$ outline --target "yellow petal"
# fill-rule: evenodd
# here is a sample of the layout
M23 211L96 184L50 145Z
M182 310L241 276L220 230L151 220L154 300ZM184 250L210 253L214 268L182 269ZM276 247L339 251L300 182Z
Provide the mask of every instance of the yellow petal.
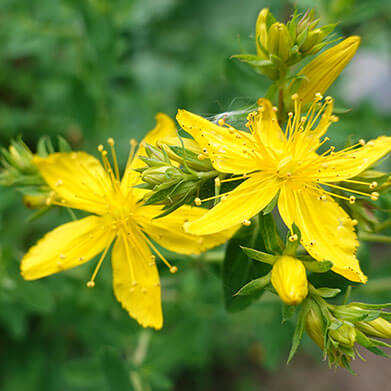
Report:
M47 234L32 247L23 258L21 264L21 274L27 280L31 280L43 277L83 264L104 250L104 248L110 244L113 238L110 230L104 229L103 218L95 216L90 216L85 218L59 226Z
M382 136L370 141L364 146L347 152L339 157L337 152L336 155L322 159L319 163L320 167L320 171L316 173L316 178L320 178L322 181L329 182L333 182L351 178L358 175L371 166L391 151L391 137Z
M118 237L112 252L113 282L113 287L116 298L132 317L138 321L138 323L144 327L152 327L156 329L161 329L163 322L161 303L161 297L160 282L158 272L150 250L142 235L139 230L131 227L129 228L130 234L127 239L123 235Z
M136 189L132 188L141 182L141 175L133 169L145 167L145 163L138 159L139 156L146 156L144 145L146 144L155 145L161 138L168 137L173 137L177 135L176 126L174 121L170 117L163 113L159 113L155 115L156 123L156 127L149 132L147 134L140 144L135 156L129 161L121 182L121 189L124 194L127 194L131 189L137 196L137 198L141 198L145 194L146 190Z
M325 51L319 55L298 73L306 77L303 79L297 92L298 93L303 104L309 103L313 100L316 93L320 93L323 95L350 61L356 52L360 43L360 37L356 36L351 36L333 47Z
M284 149L286 139L279 125L277 117L272 105L270 101L266 99L259 99L257 103L260 107L261 111L255 118L256 122L256 132L259 137L261 141L266 147L278 152Z
M281 190L278 203L279 212L286 225L291 229L293 222L297 225L301 232L303 245L311 256L319 261L329 260L333 263L333 271L352 281L361 282L365 283L367 278L362 272L360 268L359 263L355 256L358 243L356 234L353 228L353 223L348 215L334 200L329 197L325 200L320 200L321 191L304 188L296 188L285 185Z
M266 207L276 194L278 190L278 185L275 179L264 173L256 173L251 178L246 180L230 193L219 203L199 219L193 222L185 223L185 230L190 233L201 235L211 234L229 229L250 219Z
M208 210L203 208L193 207L185 205L163 218L152 219L161 213L161 207L151 206L140 207L138 212L141 216L137 219L145 232L155 241L168 250L183 254L198 254L212 248L222 244L231 238L236 231L238 227L234 227L224 231L210 235L198 236L185 232L183 226L185 222L196 220L202 217Z
M256 147L255 141L251 134L237 130L230 131L227 127L219 126L197 115L184 110L178 110L177 120L181 127L193 137L201 147L207 151L213 165L218 171L228 173L239 174L248 173L253 171L259 169L259 160L249 153L250 150Z
M105 213L107 202L104 200L111 195L113 190L109 177L98 160L89 154L82 152L72 152L70 153L54 153L45 158L35 157L34 162L38 167L41 174L47 183L56 194L56 198L65 201L64 205L98 214Z

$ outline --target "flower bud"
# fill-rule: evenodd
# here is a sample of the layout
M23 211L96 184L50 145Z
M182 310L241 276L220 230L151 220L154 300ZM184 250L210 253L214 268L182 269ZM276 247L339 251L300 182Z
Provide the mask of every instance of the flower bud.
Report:
M352 348L354 346L356 339L356 330L354 326L349 323L345 322L341 325L341 326L336 329L332 330L329 332L329 336L337 342L344 347L348 348Z
M267 47L267 21L269 14L269 9L266 9L266 8L261 10L258 16L256 23L256 42L257 52L258 56L264 59L268 58L266 54L262 48L266 49Z
M357 328L366 334L372 336L382 338L387 338L387 339L391 338L391 323L383 318L380 317L371 321L361 322L357 322L356 324Z
M267 48L270 53L275 55L279 57L285 63L289 58L290 51L291 47L291 41L289 32L285 24L279 23L274 23L270 28L268 32L267 41Z
M319 347L323 350L324 346L324 322L319 308L317 304L313 303L307 315L305 327L308 334Z
M297 92L303 104L312 102L316 93L324 94L329 87L335 80L350 61L356 52L360 43L360 37L356 36L352 36L339 43L339 44L323 52L301 70L298 74L306 77L301 82L300 86Z
M172 181L179 181L182 177L181 171L175 167L169 166L159 166L157 167L153 167L145 169L142 174L142 179L143 181L152 185L158 185L165 182Z
M297 305L308 295L308 284L306 274L306 270L302 262L299 260L290 256L282 256L274 263L272 271L271 280L273 286L276 290L282 300L289 305Z

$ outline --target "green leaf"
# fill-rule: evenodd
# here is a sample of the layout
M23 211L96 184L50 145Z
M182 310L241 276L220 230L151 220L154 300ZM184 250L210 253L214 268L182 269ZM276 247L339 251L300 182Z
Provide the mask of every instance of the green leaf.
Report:
M333 264L332 262L328 261L319 261L311 260L313 261L303 260L301 259L304 265L308 271L315 273L324 273L328 271L332 268Z
M291 349L288 358L287 363L289 363L292 359L296 352L300 344L303 334L305 326L306 320L307 315L310 309L310 304L309 299L305 299L302 304L301 307L296 326L293 336Z
M282 323L284 323L288 320L291 319L296 312L297 310L297 306L294 306L283 303L282 306Z
M322 288L313 288L312 286L311 291L311 293L314 293L324 298L332 298L338 295L341 291L340 289L336 288L335 289L331 288L324 287Z
M257 250L241 246L242 249L247 256L252 259L255 260L273 265L277 257L273 255Z
M259 225L260 235L261 235L267 251L276 254L281 254L283 249L283 244L280 236L277 231L276 225L272 214L265 215L261 214L259 216Z
M262 212L265 216L266 215L272 212L277 204L277 203L279 196L279 191L270 202L263 210Z
M131 385L130 380L129 373L126 367L124 359L120 355L117 351L110 347L106 347L102 353L101 360L104 375L106 380L107 386L107 390L114 391L130 391L133 389Z
M271 269L270 265L250 260L246 254L242 250L242 246L259 248L264 249L264 245L259 235L259 231L258 216L252 220L253 223L248 227L242 227L237 233L228 243L223 264L223 280L224 298L226 310L230 312L235 312L243 310L247 307L262 294L262 291L254 295L235 295L239 290L249 282L253 280L269 273Z
M236 296L240 296L257 295L262 292L262 291L270 282L270 273L268 273L268 274L259 278L253 280L248 283L239 290L235 295Z

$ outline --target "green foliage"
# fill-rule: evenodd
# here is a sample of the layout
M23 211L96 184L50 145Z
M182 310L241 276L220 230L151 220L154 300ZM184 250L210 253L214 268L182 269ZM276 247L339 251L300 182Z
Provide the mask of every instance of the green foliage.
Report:
M256 382L260 368L277 369L285 356L292 336L292 317L281 326L281 303L267 292L262 295L233 296L250 280L267 274L271 267L249 259L239 246L251 246L266 253L280 247L280 243L252 243L251 234L231 241L223 264L224 298L217 273L223 258L221 252L211 261L213 253L191 260L177 260L182 269L174 276L163 275L162 281L165 319L165 328L160 332L151 331L148 335L123 310L113 297L110 267L105 263L94 290L87 290L85 285L94 265L88 264L68 272L33 282L23 281L19 273L19 262L24 252L48 230L69 219L66 211L53 210L36 221L28 223L31 212L24 207L17 192L2 187L0 198L0 345L4 353L0 359L0 389L5 391L68 390L77 391L140 390L204 389L222 381L221 370L236 378L226 389L233 389L247 378L249 362L254 369ZM236 60L227 60L233 53L253 51L254 40L251 36L257 12L264 4L256 0L223 2L164 0L39 0L3 0L0 5L0 140L4 149L20 135L30 149L41 154L44 143L35 151L40 136L62 135L73 148L94 151L96 146L110 136L115 138L123 168L130 138L140 139L154 124L154 115L160 111L174 116L178 106L197 112L213 114L242 107L266 94L268 83ZM316 4L316 10L326 23L342 22L335 28L340 35L359 34L364 38L362 46L380 52L388 44L390 5L386 0L338 0ZM343 145L347 136L372 138L389 129L390 115L379 112L372 101L359 103L331 129L330 134L336 145ZM362 248L361 261L372 260L367 291L356 289L353 294L356 299L371 298L375 301L391 300L389 254L381 248L372 256ZM349 282L330 273L311 273L310 278L315 286L339 287ZM271 10L282 21L293 3L281 0L272 2ZM336 83L330 92L342 107L346 107L340 84ZM357 334L361 344L375 350L377 346L370 338ZM300 0L298 4L302 9L314 6L314 1ZM237 314L227 313L223 308L223 301L232 310L247 309ZM381 200L385 215L391 204L390 199ZM233 280L231 273L238 270L240 278ZM296 341L303 331L301 326L294 335ZM285 317L294 316L285 307ZM390 224L382 232L390 235ZM64 151L65 145L59 140L59 149ZM242 231L252 232L254 224Z

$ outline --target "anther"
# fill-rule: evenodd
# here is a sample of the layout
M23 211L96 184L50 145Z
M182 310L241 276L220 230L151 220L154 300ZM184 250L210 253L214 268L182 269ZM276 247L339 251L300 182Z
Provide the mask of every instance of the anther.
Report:
M101 143L100 146L99 144L97 148L99 152L102 152L104 149L104 147Z
M327 96L325 99L326 103L330 104L331 103L333 102L333 98L331 96Z
M375 189L378 185L379 184L375 181L373 181L369 186L370 189Z
M288 112L288 117L292 118L293 117L293 113L292 112Z
M220 118L218 121L218 125L223 126L225 123L224 119Z
M200 198L196 197L194 200L195 205L197 206L201 206L202 202Z
M354 219L351 221L352 225L352 226L356 226L358 224L358 220Z
M137 145L137 141L135 139L131 139L130 141L130 145L134 147L135 146Z
M179 269L175 266L171 266L170 269L169 268L171 274L175 274L178 270Z
M338 122L339 121L339 117L335 115L331 115L330 118L331 121L334 122Z
M292 234L294 235L290 235L288 239L290 242L294 242L298 240L298 235L296 234Z
M315 102L317 102L323 99L323 97L321 93L320 92L316 92L318 93L315 93Z
M365 141L364 139L360 139L359 142L360 145L363 146L367 143Z
M242 225L246 226L250 226L251 225L251 221L246 219L246 221L245 219L242 223Z
M276 106L272 106L274 107L272 108L274 112L278 112L278 108Z
M86 284L86 285L88 288L92 288L95 287L95 282L93 281L88 281Z
M291 98L293 100L297 100L299 97L300 96L296 93L292 95Z
M349 202L350 204L354 204L356 200L356 197L352 195L349 197Z
M372 192L371 195L371 200L375 201L378 200L379 197L379 193L377 192Z

